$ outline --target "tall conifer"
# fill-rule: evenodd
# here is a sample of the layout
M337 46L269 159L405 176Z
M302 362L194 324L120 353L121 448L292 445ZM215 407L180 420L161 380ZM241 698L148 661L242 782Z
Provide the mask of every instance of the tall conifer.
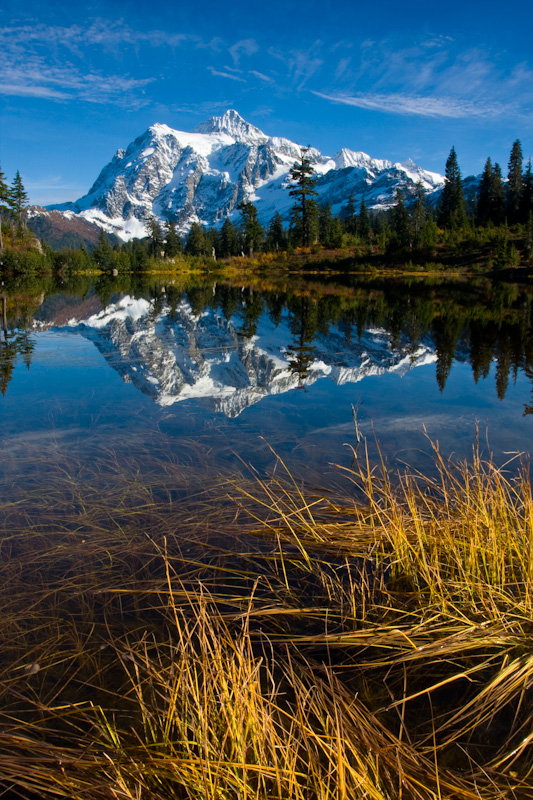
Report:
M493 170L491 158L488 157L479 184L477 200L477 223L481 226L486 226L491 218L491 197Z
M464 196L461 175L456 153L455 148L452 147L445 166L445 182L441 198L439 213L439 224L443 227L453 229L461 228L466 222L466 213Z
M3 248L3 243L1 225L2 223L3 213L8 210L9 194L9 190L6 182L5 181L5 175L0 167L0 252Z
M503 224L505 220L505 191L501 169L500 165L496 162L494 165L491 182L490 203L490 217L493 223L498 226Z
M506 211L509 224L513 224L519 221L520 209L520 200L522 189L522 163L523 155L520 141L517 139L513 144L510 155L508 167L508 181L506 189Z
M28 205L28 196L21 179L20 172L17 170L16 174L8 193L8 199L9 207L12 212L19 229L22 229L25 225L24 213Z
M289 195L295 197L300 213L302 244L307 247L310 244L312 221L313 214L316 210L316 203L314 199L318 194L315 190L316 180L309 156L308 157L309 148L302 148L301 153L300 160L295 163L289 172L293 184L289 190Z

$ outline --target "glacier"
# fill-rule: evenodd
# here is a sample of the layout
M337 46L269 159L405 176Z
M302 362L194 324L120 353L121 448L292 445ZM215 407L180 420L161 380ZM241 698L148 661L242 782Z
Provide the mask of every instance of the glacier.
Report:
M289 171L301 154L302 146L284 138L269 136L243 119L234 109L198 125L193 132L178 131L159 123L152 125L125 149L119 149L100 173L87 194L75 201L52 205L47 208L77 216L126 241L147 235L147 220L153 215L162 221L175 220L179 233L186 234L194 221L206 226L219 226L227 216L235 220L239 217L238 205L245 200L256 204L261 222L266 226L277 210L287 222L293 199L288 195ZM323 155L316 148L308 148L308 154L317 177L318 203L331 203L333 213L338 213L353 193L357 207L363 198L368 208L382 209L392 206L397 188L411 195L419 180L428 194L438 192L444 184L443 176L423 169L410 160L403 163L380 159L344 148L332 157Z

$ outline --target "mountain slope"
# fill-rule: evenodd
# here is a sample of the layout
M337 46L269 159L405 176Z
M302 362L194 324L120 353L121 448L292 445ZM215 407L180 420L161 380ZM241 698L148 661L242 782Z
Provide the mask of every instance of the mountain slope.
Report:
M229 215L237 215L237 205L248 199L257 205L261 222L266 223L277 210L287 219L292 202L287 190L290 169L301 153L301 147L287 139L268 136L244 120L234 109L201 124L191 133L176 131L163 124L154 124L124 150L119 150L104 168L87 194L74 202L48 207L63 211L69 211L127 240L145 235L147 218L152 214L163 220L173 219L183 234L196 220L207 226L219 224ZM330 202L336 214L353 192L357 205L364 196L368 207L385 208L393 204L397 187L410 194L419 180L429 194L442 188L444 179L441 175L423 170L412 162L398 163L372 158L364 153L343 149L331 159L312 148L307 152L318 176L319 203Z

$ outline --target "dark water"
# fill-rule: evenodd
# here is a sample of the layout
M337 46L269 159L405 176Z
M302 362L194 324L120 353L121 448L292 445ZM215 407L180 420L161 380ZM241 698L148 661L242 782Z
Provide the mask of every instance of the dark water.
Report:
M0 474L7 497L12 486L45 486L51 463L70 474L96 467L105 481L106 469L145 476L169 460L210 476L249 464L260 472L272 470L277 452L295 474L326 485L337 481L337 466L351 468L358 437L376 458L378 445L389 466L405 464L431 471L431 439L446 456L469 457L477 434L483 451L503 464L517 452L530 452L533 445L533 324L532 309L533 287L487 281L373 280L347 276L326 280L295 278L277 283L267 276L251 285L198 276L188 281L154 276L144 283L132 278L8 283L4 287L7 324L0 348L0 416L3 452Z

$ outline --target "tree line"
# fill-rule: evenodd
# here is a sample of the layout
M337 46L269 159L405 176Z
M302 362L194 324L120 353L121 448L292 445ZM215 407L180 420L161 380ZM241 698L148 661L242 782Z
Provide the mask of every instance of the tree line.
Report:
M2 227L2 222L6 219L20 231L25 227L25 212L28 205L28 195L24 187L20 173L18 169L10 186L6 182L6 176L0 167L0 250L3 250Z
M336 282L314 277L312 297L305 283L273 286L269 278L264 289L243 287L242 281L225 282L189 275L179 285L167 284L164 288L160 279L148 273L102 273L97 278L76 274L65 281L57 274L38 279L24 278L5 287L4 315L0 314L0 393L4 394L16 366L30 368L34 344L33 319L44 297L60 293L79 298L93 291L105 308L115 297L125 294L151 300L153 316L175 318L179 304L186 301L196 317L211 309L230 321L238 335L247 338L258 335L261 317L266 314L276 328L285 317L289 333L286 344L289 367L303 386L309 376L311 363L322 356L320 339L335 334L341 346L350 350L350 342L363 336L369 328L388 330L391 351L415 357L421 343L433 343L436 356L436 379L440 390L444 390L456 353L470 364L476 382L487 377L495 361L494 376L498 398L503 399L510 383L522 369L533 382L533 291L527 286L481 279L466 285L460 281L439 280L417 282L397 280L386 277L369 279L361 276L339 275ZM523 413L533 414L533 404L527 404Z
M512 230L519 238L523 257L528 261L533 253L533 178L530 160L524 170L521 142L516 139L511 148L506 181L499 164L488 158L474 196L467 197L455 148L451 149L445 167L445 181L438 203L432 202L420 180L415 186L397 190L394 205L387 210L376 211L367 207L364 196L357 207L352 193L335 216L330 203L318 203L317 178L311 161L309 148L302 148L300 157L289 171L288 193L294 200L286 227L280 213L276 212L266 227L260 223L258 211L253 202L245 200L238 205L239 219L233 222L228 215L220 227L205 228L198 220L193 222L187 235L181 237L174 220L161 221L152 215L147 221L147 238L113 246L103 231L96 246L90 254L83 248L48 257L55 265L83 269L96 265L100 269L144 270L160 260L187 256L196 259L228 259L262 253L290 254L298 248L338 249L353 247L360 257L381 256L393 262L411 260L421 263L435 258L439 246L457 245L469 238L475 244L492 243L495 266L509 266L518 264L522 256L508 234ZM0 169L0 212L20 234L24 228L27 196L18 170L9 188Z

